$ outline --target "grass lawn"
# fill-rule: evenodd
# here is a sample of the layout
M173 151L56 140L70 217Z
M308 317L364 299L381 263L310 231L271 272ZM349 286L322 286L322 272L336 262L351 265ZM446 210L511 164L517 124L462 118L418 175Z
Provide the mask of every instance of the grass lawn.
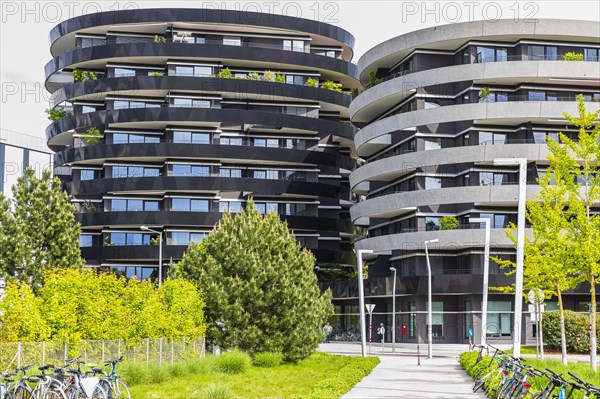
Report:
M316 353L295 364L284 364L271 368L249 367L244 373L231 375L218 372L209 364L214 362L209 358L206 366L197 373L182 377L172 378L160 383L139 385L131 387L133 399L178 399L205 398L206 389L215 384L228 387L233 393L233 398L294 398L314 395L314 390L317 384L333 376L343 368L358 362L357 358ZM322 398L331 397L326 395Z

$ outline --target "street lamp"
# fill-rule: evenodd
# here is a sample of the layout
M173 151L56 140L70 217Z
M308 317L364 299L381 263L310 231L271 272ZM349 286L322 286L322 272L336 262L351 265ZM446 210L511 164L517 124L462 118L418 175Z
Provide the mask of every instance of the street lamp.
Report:
M518 203L517 238L516 270L515 275L515 295L514 316L513 333L514 337L513 348L513 357L520 357L521 343L521 332L523 284L524 249L525 235L525 216L527 173L527 159L523 158L505 158L501 159L494 159L493 164L499 166L519 166L519 192Z
M147 231L158 235L159 237L159 256L158 277L158 287L161 287L162 281L162 242L163 244L162 237L162 232L151 229L146 226L142 226L139 228L143 231Z
M396 313L395 308L396 310L396 276L397 272L396 268L390 266L390 270L393 271L393 299L392 320L392 350L393 354L395 352L396 330L396 322L395 317Z
M358 279L359 301L360 332L361 340L361 349L362 357L366 357L367 353L366 344L366 335L365 316L364 293L364 289L362 268L362 254L372 254L374 250L358 249L356 250L357 262Z
M424 241L424 242L428 272L428 322L427 327L428 349L428 358L432 359L433 356L432 351L432 288L432 276L430 263L427 244L440 242L438 238Z
M469 218L469 223L484 223L485 225L484 259L483 278L482 301L481 331L481 344L482 346L486 345L487 323L488 296L489 274L489 263L490 241L490 218Z

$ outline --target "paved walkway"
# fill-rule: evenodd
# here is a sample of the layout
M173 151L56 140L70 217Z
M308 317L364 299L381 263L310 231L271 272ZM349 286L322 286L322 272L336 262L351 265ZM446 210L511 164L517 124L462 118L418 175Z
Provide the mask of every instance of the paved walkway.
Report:
M426 358L427 347L421 347L421 354L426 356L421 359L421 365L417 365L416 345L404 344L397 344L395 353L391 354L391 346L386 346L383 355L380 346L375 351L375 344L372 348L372 355L378 355L381 362L370 375L366 377L340 399L387 399L391 398L414 399L422 398L433 399L482 399L485 395L472 393L473 381L462 369L458 363L458 355L468 349L468 345L437 345L434 349L434 358L430 360ZM360 344L332 343L320 345L320 350L329 353L356 355L360 355Z

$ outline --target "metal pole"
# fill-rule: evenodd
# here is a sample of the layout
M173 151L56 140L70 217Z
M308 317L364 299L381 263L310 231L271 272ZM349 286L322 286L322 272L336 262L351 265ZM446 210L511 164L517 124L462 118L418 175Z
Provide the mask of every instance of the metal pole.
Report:
M158 278L158 287L160 288L162 284L162 266L163 268L162 262L162 258L163 236L162 232L159 232L159 259Z
M372 335L372 312L370 312L369 315L369 356L371 353Z
M428 319L427 328L428 350L428 359L433 359L432 336L432 276L427 244L430 243L438 242L438 239L434 239L432 240L428 240L424 242L426 258L427 267L428 271Z
M517 232L517 251L516 258L514 312L513 335L513 357L520 357L521 353L521 327L522 315L523 293L523 278L524 256L525 229L526 196L527 174L527 159L523 158L511 158L507 159L494 159L494 165L519 165L519 186Z
M393 287L392 320L392 352L395 353L396 331L396 275L397 271L396 268L392 267L389 269L392 270L394 275L393 280Z
M361 351L362 357L366 357L366 335L365 316L364 293L364 288L362 268L362 253L372 253L372 250L356 249L357 262L358 280L359 302L360 331L361 339Z
M469 223L484 223L485 225L484 257L483 272L482 303L481 330L481 339L480 341L482 346L486 346L487 332L487 316L488 302L489 280L489 263L490 241L491 232L490 219L488 218L469 218Z

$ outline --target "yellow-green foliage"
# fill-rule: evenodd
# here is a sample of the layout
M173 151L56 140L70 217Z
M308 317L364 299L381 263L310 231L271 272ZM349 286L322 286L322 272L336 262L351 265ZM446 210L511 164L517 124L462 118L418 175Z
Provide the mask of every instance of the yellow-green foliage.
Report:
M204 299L194 284L182 279L167 280L159 290L149 281L129 280L110 273L100 273L87 269L81 271L73 269L54 269L47 272L38 297L34 297L28 286L19 287L17 282L7 284L6 294L0 305L0 341L37 341L43 339L68 342L73 345L84 340L117 339L134 339L150 337L169 337L200 336L205 334L204 311Z

